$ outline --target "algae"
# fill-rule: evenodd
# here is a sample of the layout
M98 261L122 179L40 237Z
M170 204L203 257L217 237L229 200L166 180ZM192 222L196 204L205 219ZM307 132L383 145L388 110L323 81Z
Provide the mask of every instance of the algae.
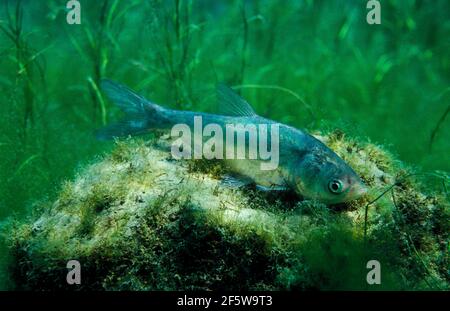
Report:
M117 142L113 151L79 172L75 179L64 183L55 202L39 202L37 212L26 221L10 220L3 230L8 245L15 259L10 270L17 289L38 290L72 289L87 290L258 290L425 289L449 289L448 238L450 219L448 197L438 189L425 189L415 171L403 165L381 146L346 137L342 131L314 134L350 164L372 190L367 196L357 201L338 206L326 206L319 202L304 200L293 194L263 193L252 187L232 189L221 184L220 177L227 169L216 161L175 161L161 147L162 143L156 139L148 141L133 139ZM79 260L82 270L82 283L73 288L66 284L66 263L72 259ZM379 260L382 271L382 284L369 286L366 281L366 263L372 259ZM386 195L368 205L387 188ZM367 214L367 236L364 235L366 208Z

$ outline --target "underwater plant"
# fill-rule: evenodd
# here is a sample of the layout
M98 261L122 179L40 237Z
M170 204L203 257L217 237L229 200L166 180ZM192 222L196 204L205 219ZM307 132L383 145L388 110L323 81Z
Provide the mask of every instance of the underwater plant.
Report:
M98 16L94 23L87 21L83 23L90 23L85 26L83 24L84 37L76 37L68 28L66 31L68 38L80 56L88 62L90 67L90 73L87 79L88 87L94 107L93 121L95 122L97 118L101 121L101 124L106 125L107 111L106 103L100 91L100 81L104 76L113 55L113 51L119 49L117 41L122 31L122 27L126 13L132 8L137 5L137 1L131 1L125 5L120 6L118 0L104 0L100 2ZM100 119L96 116L100 113Z
M21 1L16 1L14 10L11 12L8 0L4 3L7 19L6 25L0 24L0 30L3 32L13 45L11 57L16 66L16 70L13 101L17 101L17 107L21 102L24 106L22 110L23 116L21 124L21 132L22 141L26 140L28 132L32 129L35 122L38 117L42 117L43 111L42 107L37 107L37 102L40 96L38 94L38 88L42 91L40 95L45 94L45 79L42 59L41 56L47 48L40 51L35 51L31 46L27 39L28 34L25 32L23 22L23 6Z

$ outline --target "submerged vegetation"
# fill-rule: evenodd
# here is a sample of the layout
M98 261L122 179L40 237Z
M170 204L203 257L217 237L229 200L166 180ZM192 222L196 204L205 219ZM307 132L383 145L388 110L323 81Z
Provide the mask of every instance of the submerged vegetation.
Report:
M73 258L81 261L83 282L78 289L137 290L223 289L238 290L371 289L366 282L366 262L375 258L382 264L382 282L374 289L448 289L448 238L450 222L450 207L443 194L422 192L420 183L411 178L398 178L408 170L379 147L344 138L339 131L325 136L319 136L351 164L370 186L372 195L347 205L328 207L318 202L301 200L293 195L282 196L265 193L252 188L232 189L220 182L221 170L209 168L221 164L198 160L182 162L170 159L170 154L161 150L159 141L129 141L119 142L112 153L81 171L73 182L64 183L56 202L40 202L38 216L25 223L10 223L8 242L16 259L12 269L18 289L65 289L66 263ZM374 202L368 211L366 236L364 211L370 199L393 184L389 194Z
M245 288L363 288L359 269L367 272L360 259L373 255L388 256L384 288L448 288L448 197L450 134L449 110L450 60L448 41L450 34L450 3L446 0L428 2L416 0L382 1L382 25L367 25L365 1L283 1L268 0L254 1L157 0L145 1L81 1L81 25L67 25L64 1L9 0L0 2L0 228L9 228L6 235L15 255L9 259L4 239L0 241L0 288L8 288L25 277L21 272L29 272L29 280L22 286L35 289L42 280L44 288L63 285L50 278L61 279L66 266L58 261L73 256L89 264L95 280L84 284L93 288L217 288L223 284ZM186 169L160 159L164 156L148 145L118 144L107 158L90 166L96 155L109 151L113 145L96 141L92 132L119 115L97 88L103 76L119 81L165 107L213 112L215 83L222 82L235 87L261 115L308 131L334 132L323 140L350 162L376 192L371 199L386 191L377 202L364 201L333 209L288 197L279 202L256 191L238 192L217 188L222 205L209 208L192 200L193 175L208 182L197 190L212 200L211 188L225 168L207 163L186 163ZM182 173L189 172L179 188L166 192L172 171ZM202 271L189 270L191 261L208 249L210 262L201 262ZM135 187L154 195L134 204ZM366 137L375 143L362 145L348 137ZM142 277L146 273L161 281L146 284ZM44 221L22 224L29 214ZM5 273L8 264L16 264L15 276ZM366 209L368 222L364 247L364 221ZM242 211L243 202L248 206L249 221ZM334 269L339 262L350 263L343 268ZM13 230L9 225L11 215L16 221ZM146 153L156 156L153 160L144 157ZM118 177L131 181L126 186ZM83 178L88 188L80 189ZM345 278L334 275L340 270ZM98 180L92 173L98 168Z

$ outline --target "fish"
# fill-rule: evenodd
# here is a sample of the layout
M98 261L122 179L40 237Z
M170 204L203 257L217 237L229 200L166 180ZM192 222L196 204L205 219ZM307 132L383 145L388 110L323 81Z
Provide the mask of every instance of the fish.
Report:
M156 131L169 133L174 124L184 124L194 128L194 117L202 116L203 123L213 123L225 127L226 124L257 124L276 125L278 129L279 157L277 168L269 171L261 170L259 166L261 159L224 159L230 172L223 179L224 184L241 186L251 183L255 184L258 189L265 191L293 191L304 199L315 200L329 205L333 205L347 202L357 199L366 194L368 190L363 181L351 167L333 151L322 142L305 131L257 115L249 103L229 87L223 84L218 84L217 91L219 108L218 114L171 109L161 106L146 99L127 87L105 78L101 83L101 88L108 98L113 102L125 113L126 117L117 123L104 127L96 132L97 138L101 140L146 134L152 131Z

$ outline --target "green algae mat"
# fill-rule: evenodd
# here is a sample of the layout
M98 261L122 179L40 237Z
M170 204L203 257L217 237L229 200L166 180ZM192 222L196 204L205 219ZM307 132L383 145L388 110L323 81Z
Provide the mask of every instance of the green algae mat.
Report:
M382 279L378 289L448 289L448 238L450 219L448 200L442 194L422 192L421 186L410 169L404 167L383 149L371 143L361 143L344 137L341 131L327 135L317 135L355 168L370 188L370 195L348 204L331 208L317 202L270 194L249 188L235 189L222 185L220 178L226 167L205 160L173 161L168 152L162 151L162 141L127 140L117 144L111 154L81 170L74 180L65 183L55 202L41 202L36 216L24 223L10 222L7 241L15 258L12 273L20 289L49 290L66 289L66 263L74 258L81 263L83 278L79 290L251 290L368 289L366 263L373 259L381 263ZM387 188L388 193L372 203L369 198L380 194Z

